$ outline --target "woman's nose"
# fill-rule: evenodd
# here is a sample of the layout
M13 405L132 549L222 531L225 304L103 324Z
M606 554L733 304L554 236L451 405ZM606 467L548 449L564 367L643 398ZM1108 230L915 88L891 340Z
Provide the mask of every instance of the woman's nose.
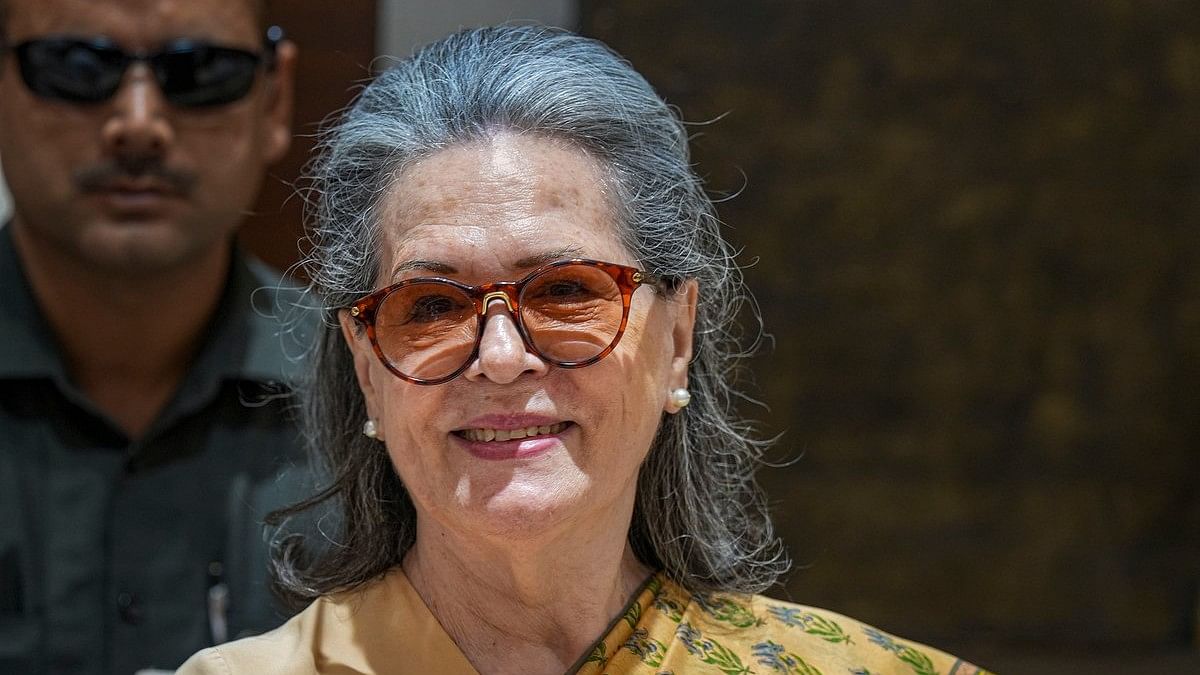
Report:
M465 373L468 379L485 378L493 382L503 384L511 383L526 373L541 375L548 371L548 364L528 349L521 335L513 315L504 302L498 298L488 304L480 341L478 357Z

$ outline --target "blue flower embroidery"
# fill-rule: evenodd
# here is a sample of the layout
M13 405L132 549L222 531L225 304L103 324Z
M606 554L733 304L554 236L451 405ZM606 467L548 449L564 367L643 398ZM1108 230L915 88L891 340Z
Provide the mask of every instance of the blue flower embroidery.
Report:
M797 628L831 643L853 644L853 640L836 621L800 608L778 605L768 605L767 612L776 620L790 628Z
M893 653L900 654L905 648L896 642L891 636L875 629L868 627L864 627L863 630L870 642L879 646L885 650Z
M698 642L702 637L698 630L697 630L688 623L684 622L677 628L677 636L692 655L701 655L704 651Z
M759 664L768 667L773 671L790 675L821 675L821 671L805 662L801 657L794 653L786 652L784 646L771 640L762 642L752 645L752 654Z
M768 641L755 644L752 647L752 654L759 663L777 670L786 672L788 668L786 661L787 657L784 651L784 646L769 640Z
M781 622L790 627L794 627L804 625L810 618L806 613L796 608L783 606L768 606L769 613Z
M673 621L677 623L682 620L683 612L682 606L674 600L664 595L654 597L653 606L661 611Z
M658 651L657 645L647 639L648 634L646 629L642 628L634 632L629 639L625 642L624 647L644 660L648 656Z

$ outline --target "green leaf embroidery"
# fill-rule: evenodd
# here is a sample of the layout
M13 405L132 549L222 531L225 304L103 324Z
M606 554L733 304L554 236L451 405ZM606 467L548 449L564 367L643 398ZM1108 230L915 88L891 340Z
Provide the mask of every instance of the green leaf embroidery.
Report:
M584 663L590 663L594 662L603 664L606 660L606 651L607 653L606 644L602 641L596 645Z
M843 642L849 645L852 641L850 637L836 622L821 616L811 612L811 622L804 627L806 633L812 634L830 643L839 643Z
M910 666L917 675L938 675L930 658L924 653L909 646L904 646L902 650L896 654L899 659Z
M862 630L870 642L893 654L900 660L910 666L917 675L938 675L936 670L930 658L922 652L899 642L892 636L869 626L865 626Z
M702 659L705 663L717 666L721 671L727 675L746 675L752 672L748 667L742 664L739 657L733 652L718 643L714 641L712 651Z
M652 592L656 597L663 587L663 583L661 579L656 575L648 582L646 588Z
M677 636L691 654L697 657L703 662L715 666L726 675L747 675L753 672L747 666L743 665L738 656L715 640L704 638L700 632L688 623L684 622L680 625L676 632Z
M623 619L627 622L631 629L636 627L641 616L641 608L639 602L636 601L631 604L626 612L623 616Z
M757 617L745 606L727 597L704 595L696 595L693 599L703 610L715 619L740 628L763 625L765 621Z
M777 620L789 627L799 627L807 633L813 635L831 643L839 643L852 644L853 640L841 627L838 623L813 612L806 611L795 607L773 605L768 607L768 612Z

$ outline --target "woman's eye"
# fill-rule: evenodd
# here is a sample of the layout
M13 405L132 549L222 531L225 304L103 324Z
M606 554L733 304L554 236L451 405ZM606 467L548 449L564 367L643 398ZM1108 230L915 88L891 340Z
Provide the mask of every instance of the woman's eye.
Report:
M584 284L580 282L568 281L556 281L543 288L541 295L554 298L573 297L586 294L587 290Z
M449 297L443 296L425 296L414 301L410 310L408 322L426 322L438 320L460 309L459 304Z

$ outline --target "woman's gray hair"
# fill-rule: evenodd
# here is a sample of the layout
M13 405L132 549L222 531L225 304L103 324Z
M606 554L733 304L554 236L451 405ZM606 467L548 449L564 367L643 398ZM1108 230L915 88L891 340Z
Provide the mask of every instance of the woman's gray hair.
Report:
M311 378L301 387L302 417L309 444L330 471L330 486L311 499L275 515L274 523L328 500L336 504L340 526L319 555L307 556L299 539L289 540L276 551L275 570L281 591L298 601L368 582L399 563L415 540L416 514L411 500L379 442L361 435L366 412L351 356L338 328L337 310L373 289L379 266L379 208L399 172L440 150L510 132L563 140L588 153L608 172L615 199L620 237L643 269L670 280L697 279L699 293L689 385L692 403L676 415L665 414L641 472L629 538L635 554L648 566L660 569L692 591L759 592L774 583L789 564L767 514L764 497L753 476L767 443L753 439L751 426L738 418L735 378L743 351L735 319L749 298L709 197L690 165L687 133L678 115L626 61L599 42L547 27L513 25L463 31L427 46L385 72L365 89L336 125L323 132L310 186L311 253L304 263L325 319L311 359Z

